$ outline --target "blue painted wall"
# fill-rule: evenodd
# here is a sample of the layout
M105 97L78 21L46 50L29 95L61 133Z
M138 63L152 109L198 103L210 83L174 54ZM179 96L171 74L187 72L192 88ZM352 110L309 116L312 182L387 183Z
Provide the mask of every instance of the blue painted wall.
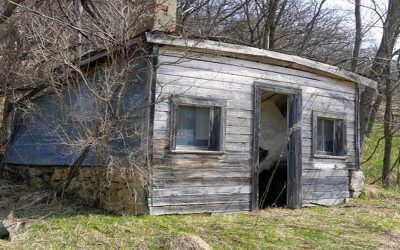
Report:
M13 140L6 152L5 157L6 164L37 166L70 166L79 156L81 147L80 143L86 139L88 131L94 131L98 123L98 117L104 116L105 104L97 99L85 84L77 83L72 87L64 88L60 94L48 93L36 98L31 109L27 112L18 112L22 119ZM106 147L101 147L91 151L82 166L98 166L105 165L113 157L122 160L129 158L143 163L145 159L141 147L142 140L136 134L139 129L143 130L143 123L145 116L145 109L137 106L142 107L145 101L146 84L150 78L151 68L144 59L136 65L131 77L123 79L128 84L122 98L119 117L123 116L128 117L118 121L114 121L112 125L116 134L104 139ZM98 77L92 76L90 82L91 88L98 88Z

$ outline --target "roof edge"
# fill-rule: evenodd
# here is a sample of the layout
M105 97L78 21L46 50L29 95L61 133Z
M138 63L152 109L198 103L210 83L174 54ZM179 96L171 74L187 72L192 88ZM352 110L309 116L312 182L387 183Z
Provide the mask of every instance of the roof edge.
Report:
M240 55L255 56L266 58L276 61L281 62L278 66L283 64L287 67L301 70L313 73L317 73L328 76L352 82L372 88L377 89L377 82L365 77L331 65L292 55L246 46L226 43L208 40L185 38L173 36L162 33L146 32L146 38L147 42L154 44L191 48L214 51L218 51Z

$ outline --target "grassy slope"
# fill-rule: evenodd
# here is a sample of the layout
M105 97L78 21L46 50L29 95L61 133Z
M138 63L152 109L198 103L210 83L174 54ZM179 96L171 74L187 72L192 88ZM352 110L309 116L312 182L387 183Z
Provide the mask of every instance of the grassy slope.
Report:
M152 249L157 248L169 237L182 234L193 234L199 236L216 249L263 249L267 248L280 249L377 249L397 249L400 245L400 191L381 191L379 198L360 199L338 207L325 208L321 207L295 210L275 209L270 209L257 213L243 213L212 216L208 215L168 216L146 216L140 217L111 215L85 209L70 205L61 207L57 206L37 205L19 210L15 210L16 218L33 217L27 221L26 226L21 230L15 232L12 242L0 241L0 248L46 249L81 248L87 249L110 248L133 248ZM381 172L382 145L378 150L378 154L369 162L363 166L369 181L378 178ZM366 142L364 160L374 146L374 141L381 136L379 130ZM5 217L11 210L3 207L0 211L0 219ZM396 147L400 145L397 138ZM36 199L33 194L31 200ZM38 219L45 215L45 219Z
M371 183L381 176L382 176L382 165L384 153L384 142L383 138L380 142L378 147L376 151L373 155L370 160L362 165L362 169L366 176L366 182ZM370 157L374 150L380 138L383 137L383 125L375 125L373 129L373 133L365 140L365 144L362 156L362 162L366 161ZM393 165L398 156L398 154L400 147L400 134L399 132L393 140L393 147L391 160ZM393 171L391 177L391 181L394 186L396 178L397 171Z
M260 213L243 213L213 216L206 215L174 216L146 216L142 217L120 216L93 213L81 214L72 213L41 220L30 221L23 230L17 233L13 243L0 241L0 247L58 249L76 247L80 249L109 248L157 248L165 237L185 233L198 235L208 243L217 249L230 248L264 249L268 248L325 249L342 248L363 249L387 248L400 246L400 193L392 192L385 192L381 198L365 200L359 200L341 207L325 208L309 208L296 210L274 209L265 210Z

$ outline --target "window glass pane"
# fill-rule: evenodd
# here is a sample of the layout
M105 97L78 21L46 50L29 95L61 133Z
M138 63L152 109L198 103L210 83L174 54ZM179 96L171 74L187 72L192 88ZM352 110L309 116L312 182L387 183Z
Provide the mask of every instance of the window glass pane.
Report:
M195 140L203 146L208 146L209 135L210 129L209 124L210 126L210 108L201 108L197 107L196 109L196 113Z
M213 107L212 118L213 121L211 131L210 146L210 150L216 151L220 150L220 144L221 122L221 108L215 107Z
M325 119L324 122L324 150L325 152L334 153L334 121L332 120Z
M324 120L320 118L318 118L317 121L317 151L324 151L324 141L323 130L323 126Z
M345 155L344 142L344 131L343 120L337 120L336 123L336 129L335 133L336 139L335 141L336 155L340 155L341 156Z
M210 118L210 108L201 107L185 106L179 106L178 109L177 134L176 143L177 146L191 146L197 148L208 148L209 144Z
M316 142L317 152L324 154L342 156L346 154L345 149L345 144L344 121L340 119L335 119L323 118L317 117L317 135Z

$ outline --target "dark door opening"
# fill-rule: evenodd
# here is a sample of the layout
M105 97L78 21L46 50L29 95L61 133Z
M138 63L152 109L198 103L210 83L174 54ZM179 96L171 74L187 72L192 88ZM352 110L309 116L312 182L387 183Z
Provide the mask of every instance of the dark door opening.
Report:
M301 89L267 83L256 83L254 94L254 117L252 185L252 210L273 206L293 208L301 207L301 175L302 171L301 148Z
M288 96L283 94L273 93L274 92L262 91L261 98L259 126L259 132L258 179L259 186L258 189L259 195L258 204L259 208L265 208L271 206L286 207L287 201L287 157L288 147L287 142L288 130L287 111L288 109L287 104Z

